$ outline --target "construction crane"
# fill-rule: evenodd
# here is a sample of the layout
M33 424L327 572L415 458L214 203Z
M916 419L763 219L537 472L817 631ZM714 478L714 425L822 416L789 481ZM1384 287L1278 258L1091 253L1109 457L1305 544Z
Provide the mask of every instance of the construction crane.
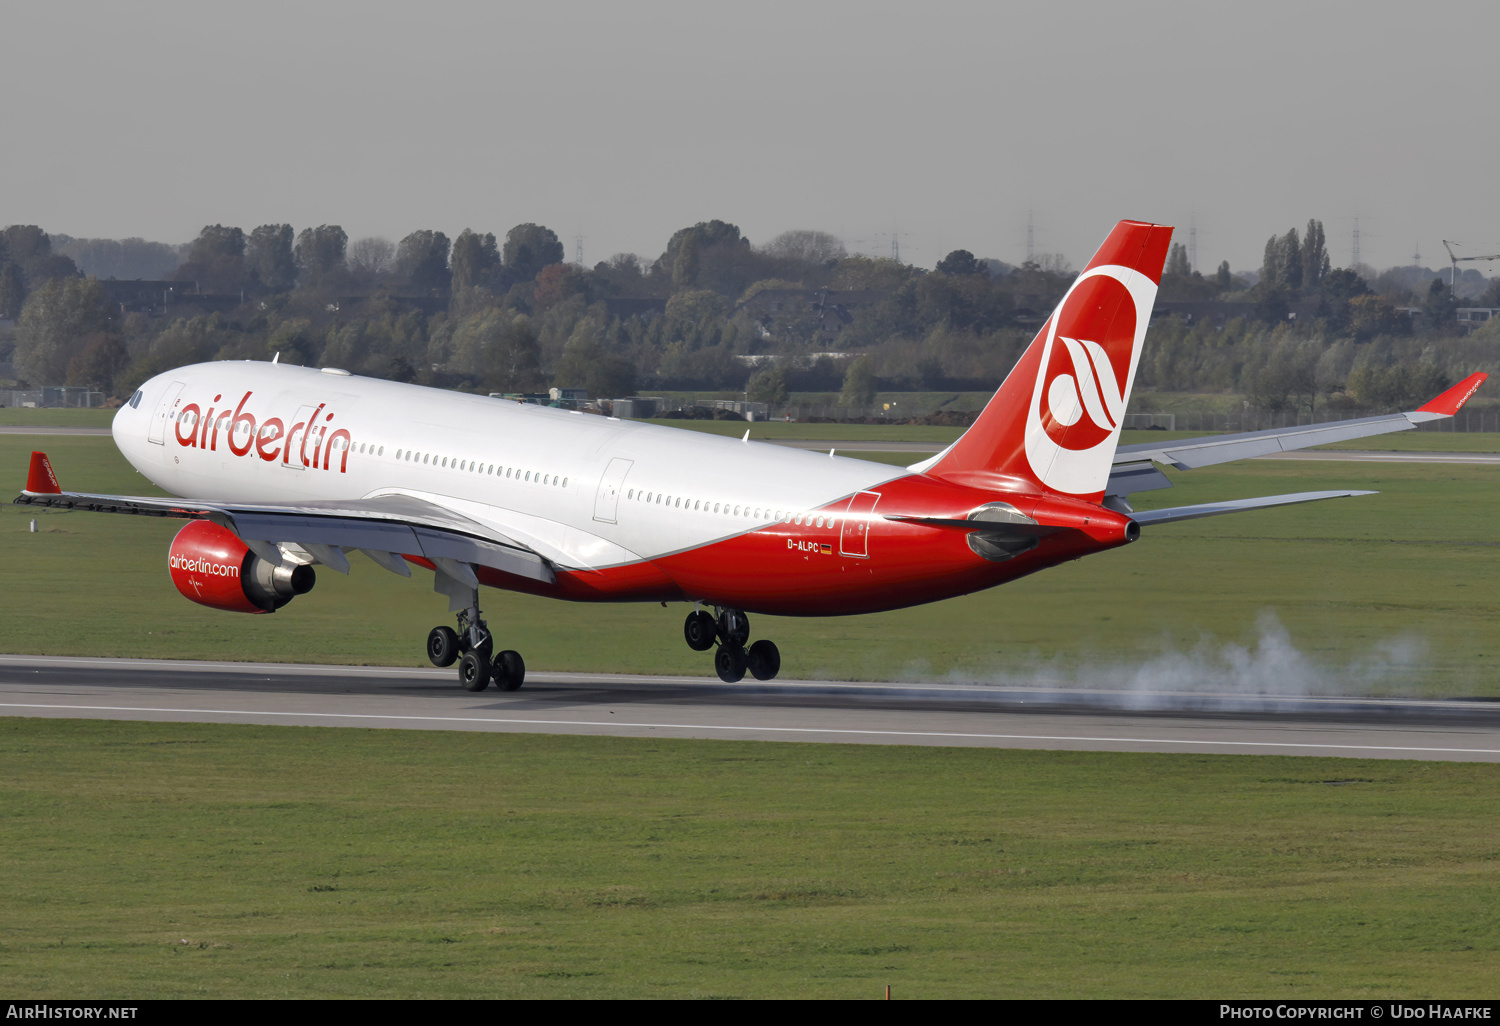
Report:
M1442 240L1442 243L1448 251L1452 265L1452 272L1450 280L1450 290L1456 289L1456 279L1457 263L1461 261L1491 261L1500 260L1500 254L1483 256L1456 257L1452 249L1452 245L1462 245L1462 243L1455 242L1451 243L1447 240Z

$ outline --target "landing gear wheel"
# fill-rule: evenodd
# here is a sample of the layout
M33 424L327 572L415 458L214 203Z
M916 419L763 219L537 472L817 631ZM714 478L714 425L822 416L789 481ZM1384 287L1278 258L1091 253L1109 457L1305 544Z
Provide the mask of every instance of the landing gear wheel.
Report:
M780 667L780 657L778 648L772 641L762 639L754 643L750 648L746 657L746 666L749 672L755 679L764 681L773 679L778 675Z
M504 650L496 656L492 669L494 680L499 690L508 692L518 690L525 681L525 665L521 656L515 650Z
M689 647L695 651L706 651L713 646L716 636L716 623L713 615L700 610L689 614L684 624L684 636Z
M488 660L481 651L470 650L459 661L459 678L464 689L471 692L480 692L489 686L491 670Z
M721 680L727 683L736 683L742 680L745 674L747 658L745 650L739 644L723 644L718 649L715 656L715 669Z
M440 626L432 629L427 638L427 655L434 666L445 667L452 665L459 657L459 640L455 631L446 626Z

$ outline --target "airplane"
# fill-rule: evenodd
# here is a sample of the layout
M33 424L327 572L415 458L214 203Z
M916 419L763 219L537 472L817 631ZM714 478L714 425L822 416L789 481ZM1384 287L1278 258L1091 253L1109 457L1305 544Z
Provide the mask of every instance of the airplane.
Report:
M1135 542L1144 526L1371 492L1312 491L1134 512L1131 494L1172 486L1161 465L1185 469L1390 431L1453 415L1487 377L1476 373L1415 411L1301 427L1117 447L1172 228L1124 220L1113 229L970 428L943 452L906 468L724 437L352 375L344 370L247 361L206 363L168 371L145 382L113 419L113 440L133 467L177 499L64 492L45 453L34 453L20 504L187 519L168 550L168 572L181 595L226 612L270 613L312 589L317 565L348 574L353 549L387 570L410 578L413 564L431 572L457 623L429 631L426 656L438 667L456 663L463 688L514 690L525 682L525 660L513 649L500 649L480 610L480 585L579 602L691 602L683 637L694 651L714 650L715 673L726 682L777 677L782 656L769 638L750 642L749 613L823 617L903 608L989 588L1061 563Z

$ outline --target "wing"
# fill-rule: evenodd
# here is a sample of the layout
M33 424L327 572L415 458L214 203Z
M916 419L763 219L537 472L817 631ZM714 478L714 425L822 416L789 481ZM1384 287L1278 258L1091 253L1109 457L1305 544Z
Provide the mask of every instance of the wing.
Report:
M1235 512L1295 504L1333 498L1377 494L1372 491L1348 490L1344 491L1315 491L1217 502L1130 513L1130 517L1138 524L1153 524L1168 523Z
M1118 447L1106 492L1106 504L1134 516L1123 498L1135 492L1171 487L1171 482L1156 465L1163 464L1179 469L1189 469L1385 433L1414 429L1420 423L1453 416L1488 376L1477 372L1415 411L1289 428L1195 438L1157 444L1150 443Z
M241 538L248 548L276 566L285 562L286 547L296 547L316 561L345 574L350 569L344 550L359 549L388 570L410 577L403 555L424 557L460 581L472 576L460 564L484 566L547 583L556 580L552 562L528 542L502 534L435 502L406 495L389 495L353 501L312 501L300 504L255 504L64 492L45 487L57 483L48 466L45 477L32 476L16 503L57 508L213 521Z

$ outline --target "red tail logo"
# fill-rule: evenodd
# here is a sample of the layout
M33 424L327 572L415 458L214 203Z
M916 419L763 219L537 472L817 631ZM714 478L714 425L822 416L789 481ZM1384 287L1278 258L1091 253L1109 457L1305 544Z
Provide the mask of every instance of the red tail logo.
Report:
M1095 447L1119 427L1123 418L1137 318L1134 304L1125 286L1116 278L1102 275L1090 278L1071 291L1057 315L1054 323L1078 337L1057 336L1044 372L1041 393L1046 401L1039 418L1048 436L1061 448L1077 451Z
M1171 235L1170 227L1122 220L1104 242L970 430L939 458L917 467L935 475L969 481L1028 482L1048 491L1098 501L1107 479Z

